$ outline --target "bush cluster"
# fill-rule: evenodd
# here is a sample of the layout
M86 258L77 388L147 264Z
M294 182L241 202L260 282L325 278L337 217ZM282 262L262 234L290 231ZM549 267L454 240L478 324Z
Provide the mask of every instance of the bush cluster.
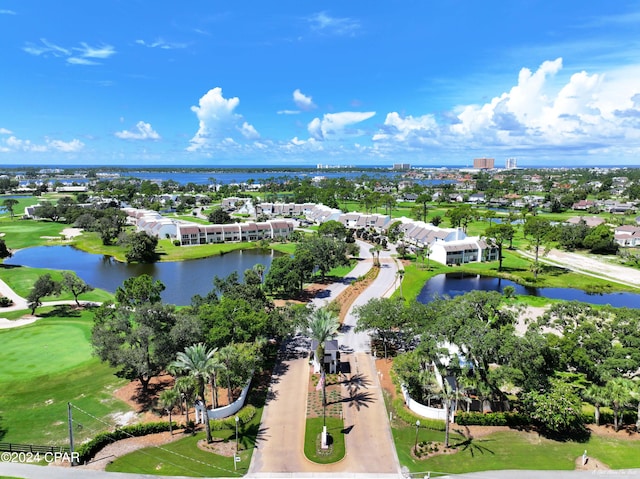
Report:
M214 419L210 421L210 425L211 429L216 431L220 430L233 429L235 428L235 416L228 416L230 417L219 419ZM246 424L252 420L256 413L256 408L252 405L249 404L241 409L237 414L239 418L239 424L242 425Z

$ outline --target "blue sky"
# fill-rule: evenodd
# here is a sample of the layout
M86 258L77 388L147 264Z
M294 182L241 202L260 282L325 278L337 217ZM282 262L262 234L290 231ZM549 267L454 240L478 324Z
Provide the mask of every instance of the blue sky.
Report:
M640 164L640 1L564 0L484 0L313 1L295 0L260 1L70 0L0 0L0 164L239 165L391 164L404 161L416 165L466 165L479 156L494 157L498 167L509 157L517 157L519 165L571 165Z

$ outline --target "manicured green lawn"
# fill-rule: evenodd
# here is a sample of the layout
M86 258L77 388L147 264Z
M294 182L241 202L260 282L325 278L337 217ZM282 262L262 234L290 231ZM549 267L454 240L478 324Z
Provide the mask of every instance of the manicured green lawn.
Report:
M20 296L27 297L38 277L46 273L50 274L54 281L60 281L62 278L62 271L25 267L5 268L0 267L0 278ZM113 297L110 293L100 289L97 289L79 296L79 301L103 302ZM67 292L62 292L61 296L49 297L43 298L43 301L74 300L73 295Z
M15 218L11 220L6 217L0 220L0 232L5 234L3 238L6 243L8 248L12 250L35 246L60 243L61 240L54 240L41 237L60 237L62 230L69 225L50 222L27 220L22 220Z
M583 455L585 448L589 457L596 458L614 469L621 469L637 467L638 442L610 439L594 436L586 443L576 442L560 442L547 439L533 432L504 431L471 440L467 440L459 435L452 436L451 444L458 452L451 454L442 454L419 460L411 455L410 451L415 442L415 427L410 427L403 431L393 430L394 438L401 464L408 467L411 471L435 471L455 474L459 473L479 471L509 469L554 470L575 470L575 459ZM420 430L419 441L428 440L443 441L444 433L424 433Z
M191 246L176 246L169 240L164 239L159 241L158 248L155 250L159 253L161 261L176 261L209 257L244 249L251 249L257 247L257 243L248 242L236 243L227 243L211 244Z
M107 466L107 471L163 475L176 475L196 477L231 477L243 475L247 473L257 438L260 433L260 424L263 408L264 394L254 392L253 397L257 406L255 417L239 429L239 454L241 461L236 464L238 471L234 470L233 458L198 449L197 442L205 438L204 432L186 436L178 441L159 447L146 448L123 456ZM234 443L235 439L235 429L212 431L215 440L221 440Z
M87 310L80 312L59 309L43 308L43 313L49 311L49 316L39 319L36 323L18 328L0 330L0 365L0 389L2 396L0 415L0 429L7 431L1 441L8 442L42 444L65 444L68 440L67 417L67 402L87 413L74 410L75 437L78 443L105 429L105 422L113 426L113 420L107 416L113 413L130 411L129 407L113 397L113 391L126 382L114 376L113 370L92 356L89 340L92 322L92 312Z
M307 458L313 462L324 464L328 464L336 462L342 459L345 454L344 424L342 419L333 417L326 417L327 431L333 442L333 448L331 454L325 455L321 455L317 454L317 447L318 435L321 434L323 427L323 417L317 417L315 418L307 418L306 423L304 449L304 453Z
M110 472L122 472L143 474L164 475L168 476L173 475L196 477L230 477L241 476L247 473L250 463L252 450L245 450L240 452L241 461L237 465L237 471L234 471L233 457L222 456L199 449L197 445L198 441L204 439L204 432L193 435L189 435L175 442L159 447L146 448L118 458L107 466L106 470ZM234 441L234 431L228 439ZM229 431L224 431L227 436Z

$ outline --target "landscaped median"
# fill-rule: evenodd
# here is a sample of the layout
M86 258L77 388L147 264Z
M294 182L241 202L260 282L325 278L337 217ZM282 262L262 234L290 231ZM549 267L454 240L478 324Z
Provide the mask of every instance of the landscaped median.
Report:
M342 415L342 406L341 381L337 374L326 374L324 388L319 384L320 374L311 374L310 376L307 400L307 412L304 449L305 455L310 461L321 464L328 464L340 461L345 455L344 425ZM322 449L322 433L324 424L327 429L327 447ZM323 405L323 393L327 401Z

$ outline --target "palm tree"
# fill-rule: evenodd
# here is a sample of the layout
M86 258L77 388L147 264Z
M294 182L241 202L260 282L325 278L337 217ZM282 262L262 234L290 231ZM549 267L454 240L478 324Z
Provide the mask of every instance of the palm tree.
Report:
M605 386L605 392L611 403L614 413L614 428L615 432L619 432L620 422L620 413L621 409L631 398L631 391L633 384L630 380L619 377L608 382Z
M195 387L194 382L192 377L185 376L177 378L175 383L174 388L180 396L180 406L182 411L184 401L184 406L185 422L188 427L189 421L189 405L191 401Z
M180 400L180 394L174 389L169 389L162 392L159 397L160 406L167 411L169 418L169 427L170 435L172 435L172 413L175 406Z
M253 266L253 270L259 275L261 283L262 283L264 279L265 265L261 263L257 263Z
M324 352L325 342L333 337L337 333L340 326L338 318L331 312L328 309L320 308L312 312L308 320L308 329L312 340L314 340L318 342L315 352L314 351L315 357L322 369L324 366Z
M209 378L211 390L212 402L212 406L214 409L218 407L217 376L217 371L227 368L221 360L220 361L219 355L215 355L212 359L211 368Z
M598 426L600 425L600 407L608 404L608 398L606 392L604 388L595 384L591 384L583 393L583 396L586 401L592 403L594 407L594 417L595 425Z
M204 407L205 421L205 427L207 443L211 443L212 439L208 415L206 410L205 389L205 380L209 378L212 372L212 366L214 362L214 356L217 352L217 348L209 349L202 342L194 345L187 347L184 352L178 352L176 361L172 362L172 367L177 370L181 370L184 374L195 379L197 393Z
M424 252L424 254L423 259L425 255L427 258L427 270L430 270L430 255L432 252L430 245L426 244L423 250Z

